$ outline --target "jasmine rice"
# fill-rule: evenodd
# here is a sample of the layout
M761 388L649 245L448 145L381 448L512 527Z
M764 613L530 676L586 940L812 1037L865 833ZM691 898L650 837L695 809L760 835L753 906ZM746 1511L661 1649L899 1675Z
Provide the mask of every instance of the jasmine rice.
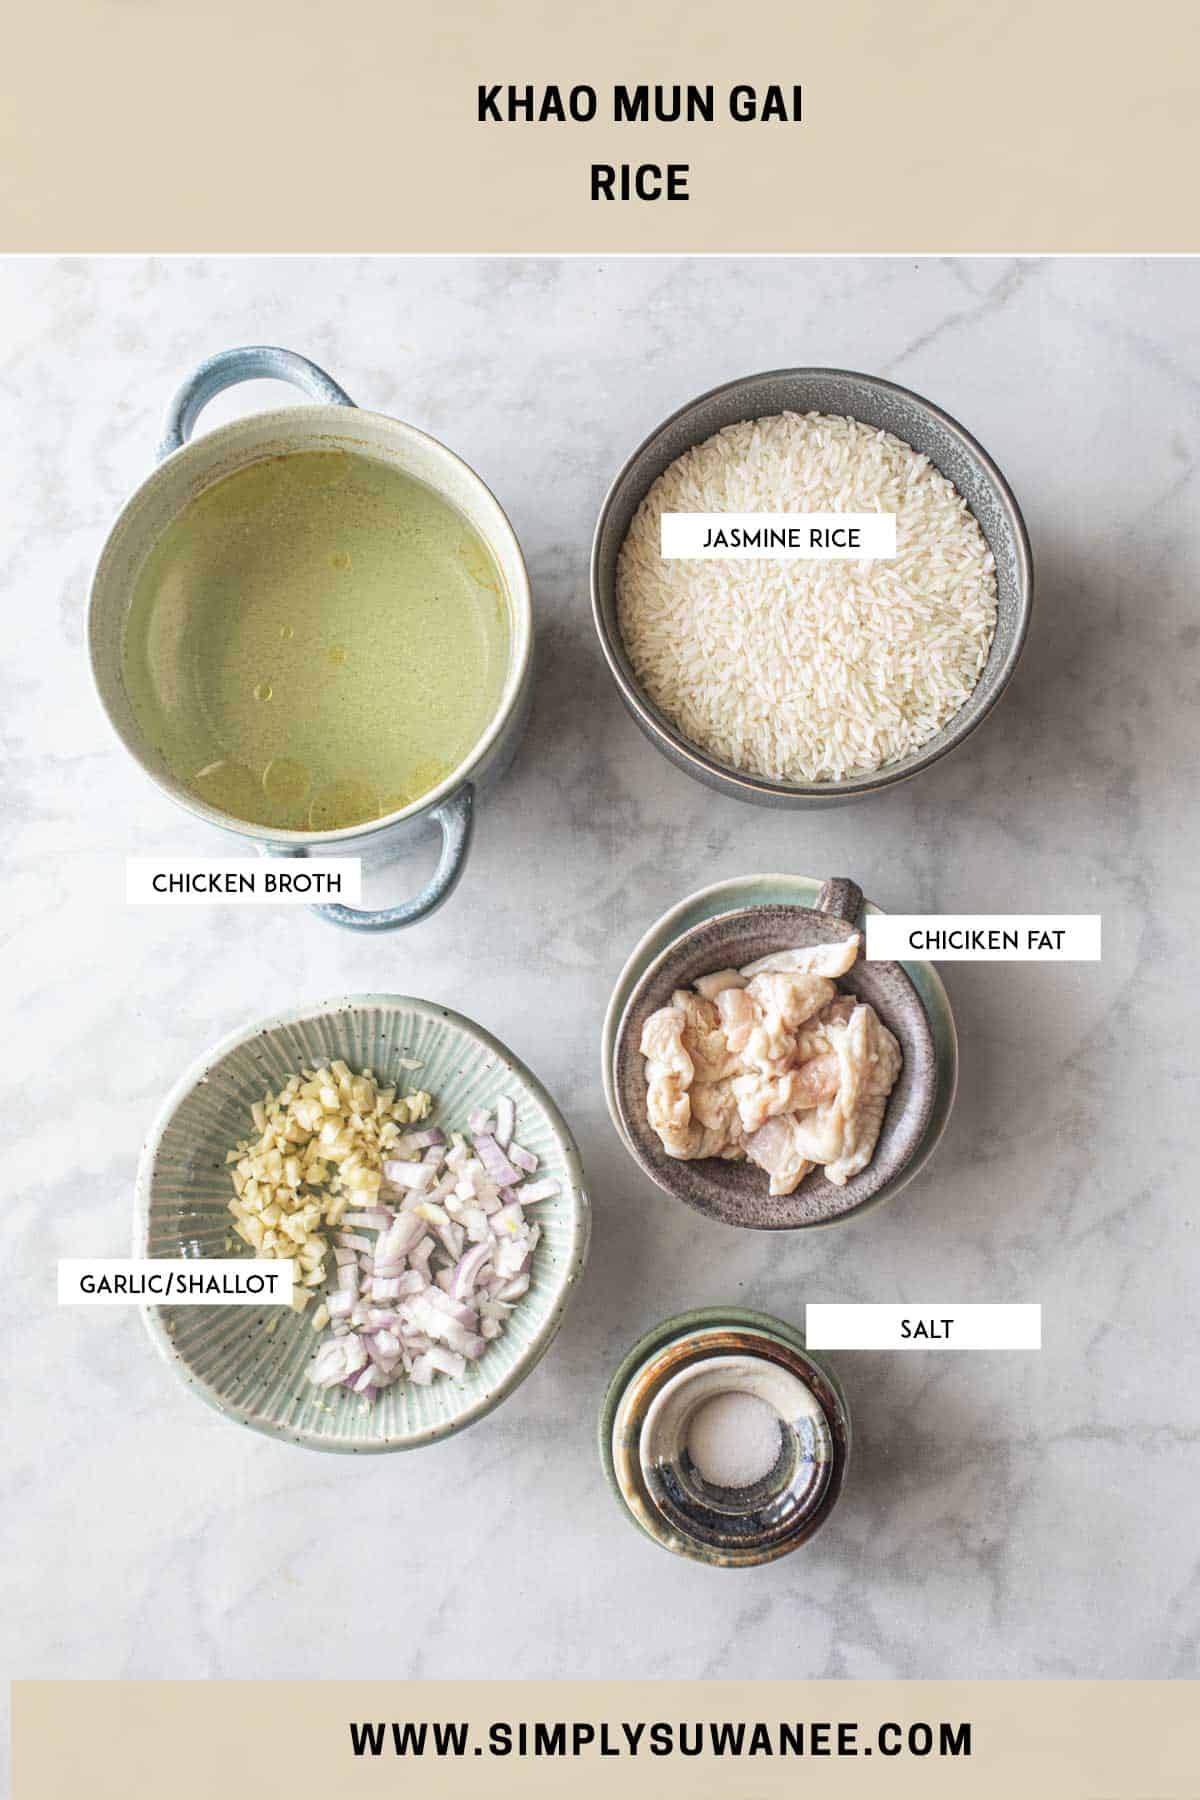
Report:
M995 564L980 528L957 489L926 458L896 436L848 417L785 413L727 427L678 458L654 484L638 509L620 552L617 574L618 620L626 651L645 694L690 741L731 767L780 781L821 782L874 771L912 754L936 735L969 698L985 666L996 623ZM659 547L662 512L883 512L897 515L897 556L888 560L663 560Z

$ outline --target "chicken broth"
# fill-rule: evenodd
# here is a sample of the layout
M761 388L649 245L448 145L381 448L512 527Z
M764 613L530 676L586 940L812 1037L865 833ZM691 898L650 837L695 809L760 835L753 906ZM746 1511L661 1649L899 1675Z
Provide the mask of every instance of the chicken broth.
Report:
M174 777L197 797L246 823L274 828L325 831L357 825L404 807L433 789L460 765L496 714L508 664L509 614L502 576L487 544L449 500L390 465L345 451L314 451L269 458L227 475L192 500L155 543L136 580L124 641L123 679L136 722Z

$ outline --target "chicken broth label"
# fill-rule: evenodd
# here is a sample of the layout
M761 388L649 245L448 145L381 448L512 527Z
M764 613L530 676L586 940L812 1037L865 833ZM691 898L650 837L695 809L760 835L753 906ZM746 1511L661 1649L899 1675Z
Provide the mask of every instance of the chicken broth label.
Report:
M135 905L278 904L309 904L332 901L355 906L361 902L361 859L354 857L322 858L257 857L219 860L198 857L162 858L137 856L125 859L125 902Z
M1101 915L970 915L936 914L932 915L872 914L865 919L865 956L867 960L904 960L916 957L939 961L1101 961Z
M809 1303L805 1310L805 1337L809 1349L840 1350L1041 1350L1041 1305L1036 1303L993 1303L901 1302L897 1303Z

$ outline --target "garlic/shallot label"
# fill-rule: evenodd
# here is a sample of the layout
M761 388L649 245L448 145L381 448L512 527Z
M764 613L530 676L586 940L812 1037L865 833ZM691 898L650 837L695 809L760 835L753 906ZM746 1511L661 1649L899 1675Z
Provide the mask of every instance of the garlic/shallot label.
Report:
M357 857L317 858L281 858L261 857L216 860L202 857L166 858L131 856L126 859L126 902L132 904L198 905L223 904L310 904L334 901L354 906L361 901L361 859Z
M840 1350L1039 1350L1041 1346L1041 1306L1037 1303L985 1303L907 1302L903 1303L809 1303L805 1310L805 1338L809 1349Z
M725 559L836 560L893 559L896 555L896 515L879 513L732 513L664 512L661 516L661 553L664 559Z
M866 917L866 960L901 960L916 957L939 961L1101 961L1101 915L970 915L938 914L930 915L872 914Z
M289 1259L209 1258L65 1258L58 1261L58 1304L63 1305L129 1305L168 1304L174 1306L292 1305L294 1269Z

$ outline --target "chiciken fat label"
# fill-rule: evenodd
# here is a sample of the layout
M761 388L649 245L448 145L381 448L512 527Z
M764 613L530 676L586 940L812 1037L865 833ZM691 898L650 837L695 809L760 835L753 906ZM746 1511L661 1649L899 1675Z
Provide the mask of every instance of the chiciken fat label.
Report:
M923 958L934 961L1101 961L1101 915L1061 915L871 914L865 920L865 955L867 960Z

